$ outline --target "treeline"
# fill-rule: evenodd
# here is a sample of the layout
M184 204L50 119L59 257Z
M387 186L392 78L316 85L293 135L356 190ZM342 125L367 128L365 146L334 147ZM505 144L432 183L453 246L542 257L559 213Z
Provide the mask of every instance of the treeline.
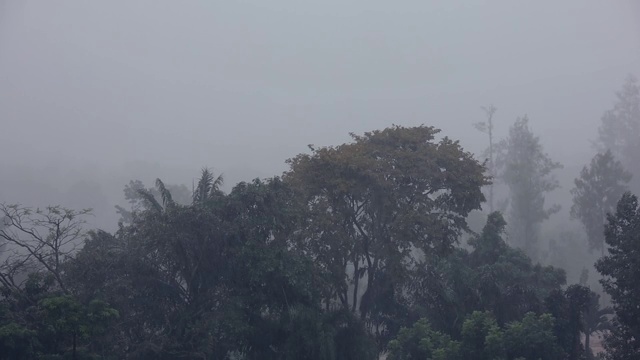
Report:
M576 181L574 215L585 224L591 248L603 251L596 268L603 276L602 285L613 301L613 309L600 307L600 296L585 286L586 280L567 286L565 270L539 264L537 250L540 223L558 208L545 206L544 195L557 185L550 172L559 166L548 157L522 118L512 127L502 151L485 164L433 127L394 127L353 136L352 142L334 147L314 148L289 160L289 170L279 177L236 184L228 194L220 190L222 179L205 168L194 188L165 185L159 178L152 189L134 180L124 189L131 208L118 208L122 218L117 232L85 231L82 224L90 212L53 207L33 209L16 205L2 205L2 263L0 270L0 359L375 359L384 352L391 359L585 359L593 357L583 336L608 329L607 356L612 359L636 359L640 350L640 209L637 198L624 190L631 177L614 157L614 149L597 156ZM466 219L486 201L483 191L494 181L501 181L511 190L508 208L509 236L506 242L507 223L500 212L489 213L483 230L462 244L461 235L471 233Z

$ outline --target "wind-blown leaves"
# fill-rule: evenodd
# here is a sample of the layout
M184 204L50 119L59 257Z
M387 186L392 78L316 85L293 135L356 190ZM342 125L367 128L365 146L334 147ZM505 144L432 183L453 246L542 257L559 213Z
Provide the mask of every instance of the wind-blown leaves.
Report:
M138 189L137 192L138 194L142 199L145 205L145 207L155 212L160 213L163 211L163 207L157 200L153 194L146 189L142 188L144 189Z
M213 174L209 169L205 168L201 171L201 176L198 182L197 186L194 190L193 195L193 204L202 204L211 198L219 191L219 187L223 184L223 179L222 174L215 178Z
M156 187L160 193L162 201L162 204L166 207L175 205L174 201L173 201L171 193L166 188L164 184L160 179L156 179Z

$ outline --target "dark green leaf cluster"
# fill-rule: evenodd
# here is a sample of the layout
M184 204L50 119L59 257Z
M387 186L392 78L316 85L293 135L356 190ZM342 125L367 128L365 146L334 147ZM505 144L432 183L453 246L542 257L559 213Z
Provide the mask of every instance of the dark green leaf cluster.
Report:
M581 334L591 334L609 329L608 315L611 309L600 309L599 296L588 288L580 285L572 285L563 290L565 275L563 270L534 264L522 251L509 247L502 238L506 223L498 212L489 215L488 220L481 234L470 240L472 251L460 249L449 257L427 260L416 269L413 291L415 316L427 318L434 330L446 334L459 343L462 358L513 359L518 357L537 358L581 359L590 354L589 343L583 345L580 340ZM494 330L498 327L504 329L504 334L500 335ZM486 351L492 354L485 357L475 357ZM532 322L537 316L544 326ZM491 333L491 340L485 345L485 337ZM536 339L540 335L544 340Z
M606 292L611 296L614 306L616 317L611 335L607 338L607 348L610 359L635 359L640 353L640 307L638 299L640 299L640 249L640 208L637 197L626 192L618 202L615 214L608 214L608 222L605 228L605 240L608 247L608 254L600 259L596 264L596 268L604 277L601 282Z
M472 251L460 249L449 257L428 259L416 269L413 291L416 301L423 309L422 315L428 317L437 328L452 334L460 334L462 322L466 315L476 311L490 311L499 323L503 324L521 319L528 312L541 313L544 309L544 300L554 291L560 290L565 281L564 270L535 264L521 251L509 247L502 238L506 223L500 213L492 213L489 217L482 233L470 241Z
M558 345L554 330L554 319L550 314L536 315L531 312L525 314L521 321L514 321L501 328L490 313L475 311L464 321L462 334L460 340L452 340L450 336L434 330L426 319L421 319L410 328L401 329L397 338L391 341L389 347L389 360L425 359L440 360L472 359L481 360L532 359L565 359L565 354Z

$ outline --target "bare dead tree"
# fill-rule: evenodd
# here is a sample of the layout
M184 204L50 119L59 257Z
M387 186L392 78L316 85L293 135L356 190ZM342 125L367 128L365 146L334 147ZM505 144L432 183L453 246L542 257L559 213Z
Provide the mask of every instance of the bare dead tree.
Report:
M489 201L490 213L494 212L494 186L493 184L497 175L495 160L495 154L493 134L494 125L493 124L493 116L497 110L492 104L488 107L482 107L482 110L485 112L487 120L482 122L475 123L474 125L476 129L488 135L489 139L489 147L487 151L489 158L488 168L492 181L489 187Z
M0 227L0 241L4 242L3 246L0 251L0 259L4 260L0 267L0 283L9 289L20 290L22 283L16 279L18 275L24 275L33 271L42 271L51 275L56 283L63 292L68 293L63 277L63 262L75 252L85 234L83 227L85 223L84 217L90 213L90 208L78 211L58 206L50 206L42 209L25 207L0 203L0 216L3 226Z

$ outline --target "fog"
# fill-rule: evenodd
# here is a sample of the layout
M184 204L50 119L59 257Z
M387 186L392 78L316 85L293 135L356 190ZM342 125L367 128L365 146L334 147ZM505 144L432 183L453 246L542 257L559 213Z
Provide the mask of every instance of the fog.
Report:
M190 184L203 165L225 175L226 189L241 180L277 175L287 168L284 160L307 150L307 144L334 145L347 141L349 132L359 133L392 125L432 125L442 129L444 135L460 140L466 149L479 154L486 146L486 136L473 128L472 123L485 119L480 107L493 104L499 109L494 117L497 138L505 136L514 119L527 113L548 154L566 167L558 173L562 186L557 195L566 218L570 183L596 151L591 147L602 113L613 105L617 91L629 73L640 74L640 2L583 0L556 2L473 1L461 2L408 1L398 5L385 1L321 2L279 1L273 2L119 1L97 2L67 1L0 1L0 200L36 206L52 203L94 208L99 226L113 230L117 220L113 206L123 201L122 188L132 178L149 183L158 176L168 183Z
M64 358L387 359L421 358L590 359L604 348L608 359L635 358L640 348L638 321L638 276L640 207L627 190L640 194L640 0L475 1L170 1L0 0L0 358ZM492 113L493 141L477 128ZM461 144L464 151L421 125L433 126ZM494 188L486 179L495 174Z

